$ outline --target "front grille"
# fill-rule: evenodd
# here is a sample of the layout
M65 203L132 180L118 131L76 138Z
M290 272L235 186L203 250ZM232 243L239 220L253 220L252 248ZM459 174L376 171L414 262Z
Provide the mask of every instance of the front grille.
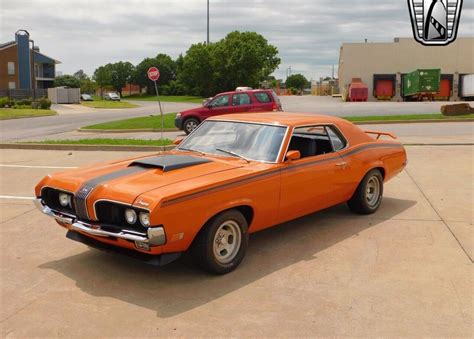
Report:
M147 228L141 225L138 219L134 225L128 224L125 219L125 209L130 208L129 206L117 204L112 202L106 201L100 201L95 204L95 209L97 218L102 225L118 226L122 228L132 230L146 234ZM134 208L138 214L140 211Z
M92 190L93 190L94 186L92 186L85 184L76 194L74 198L75 208L77 216L81 219L85 219L86 220L89 218L87 210L87 205L86 201L87 197Z
M75 213L75 203L74 199L71 199L72 206L67 206L65 207L60 205L59 200L59 193L65 193L74 196L69 192L63 191L56 189L48 187L44 187L41 192L41 198L46 205L52 209L61 212L72 215L76 214Z

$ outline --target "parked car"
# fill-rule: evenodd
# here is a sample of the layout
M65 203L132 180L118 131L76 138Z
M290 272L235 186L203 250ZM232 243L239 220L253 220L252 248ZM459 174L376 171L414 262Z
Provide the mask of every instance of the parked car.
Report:
M234 90L237 91L248 91L254 89L251 87L247 87L241 86L243 87L238 87Z
M240 91L221 93L203 103L202 107L186 110L177 114L175 120L175 125L178 129L183 130L187 134L191 133L201 122L210 117L225 114L233 113L282 111L281 101L273 90L259 89L260 90Z
M110 93L106 93L104 96L104 100L116 101L120 101L120 97L117 93L111 92Z
M84 101L93 101L93 99L91 95L83 93L82 95L81 93L81 100Z
M238 266L244 257L251 233L345 202L354 213L367 214L376 212L382 202L383 184L402 171L407 162L405 149L399 141L389 133L365 132L348 121L334 117L277 112L273 113L223 115L207 119L189 136L173 150L79 169L69 170L44 177L35 188L36 203L43 213L52 217L67 230L67 238L84 243L88 246L129 255L155 265L166 264L179 257L181 253L190 250L193 258L206 270L218 274L230 272Z

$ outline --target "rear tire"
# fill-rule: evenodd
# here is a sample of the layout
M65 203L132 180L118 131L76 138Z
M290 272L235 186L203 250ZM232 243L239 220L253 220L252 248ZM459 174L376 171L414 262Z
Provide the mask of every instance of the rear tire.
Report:
M246 219L239 211L233 210L229 210L214 217L207 223L197 236L192 247L192 254L197 264L207 271L214 274L225 274L234 270L241 262L245 255L248 244L248 225Z
M381 203L383 194L383 178L381 173L377 168L368 172L360 183L357 189L351 199L347 203L351 211L358 214L371 214L377 211Z
M189 118L185 120L183 124L183 129L186 134L187 135L188 135L199 125L199 121L195 118Z

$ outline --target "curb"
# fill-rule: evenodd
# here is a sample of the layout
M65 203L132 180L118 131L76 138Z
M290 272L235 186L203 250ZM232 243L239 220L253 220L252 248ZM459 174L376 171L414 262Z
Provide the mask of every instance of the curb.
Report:
M125 133L146 132L159 132L162 130L158 129L151 129L153 128L145 129L132 129L128 130L118 129L113 130L95 129L86 129L81 128L77 129L78 132L101 133ZM176 128L174 129L164 129L163 132L175 132L180 131L180 130Z
M24 143L0 143L0 149L19 149L42 150L60 150L83 151L130 151L132 152L137 151L144 152L167 151L172 149L176 147L175 145L159 146L144 146L122 145L89 145L55 144L46 144Z
M398 124L419 123L433 123L454 122L470 122L474 121L474 116L473 118L453 119L433 119L411 120L393 120L385 121L383 120L379 121L373 120L375 121L361 121L351 122L356 125L381 124Z

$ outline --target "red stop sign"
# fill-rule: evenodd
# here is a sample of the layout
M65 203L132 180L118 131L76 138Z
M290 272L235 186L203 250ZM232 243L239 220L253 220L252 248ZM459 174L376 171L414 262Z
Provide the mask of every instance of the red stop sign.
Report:
M150 67L147 72L147 74L148 78L152 81L156 81L158 80L160 76L160 72L159 72L158 68L154 67Z

